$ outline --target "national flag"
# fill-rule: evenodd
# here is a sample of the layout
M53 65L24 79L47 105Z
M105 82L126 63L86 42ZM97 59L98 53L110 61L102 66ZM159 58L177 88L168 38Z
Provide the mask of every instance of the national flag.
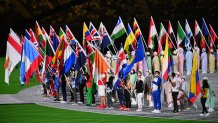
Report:
M177 45L177 41L173 30L170 20L168 23L168 31L169 37L171 40L173 46L174 44L174 47L176 43Z
M24 35L29 41L31 37L31 36L29 32L27 32L29 31L25 29L25 35Z
M108 71L110 68L110 66L106 59L104 57L98 49L95 49L95 54L93 68L93 72L94 82L95 82L97 83L101 75L107 72L108 72Z
M200 28L196 20L195 23L195 30L194 28L195 32L194 35L195 39L195 43L199 46L200 46L201 49L206 48L206 44L205 37L204 37Z
M217 38L217 36L211 25L209 23L211 37L212 41L210 44L210 48L214 47L212 46L215 45L215 42Z
M115 27L111 35L111 38L114 42L115 40L115 39L119 38L126 33L126 30L122 20L121 17L119 17Z
M170 60L169 51L169 47L168 34L166 37L166 41L164 53L163 63L162 67L163 65L162 72L162 76L164 80L167 80L168 79L169 69Z
M43 35L40 27L37 21L36 20L35 28L36 38L39 43L40 48L42 48L42 50L45 46L46 39L44 35Z
M20 61L21 55L21 51L22 49L20 39L15 32L11 29L10 30L10 34L9 32L8 38L6 52L6 56L4 65L5 71L5 80L4 80L8 85L9 83L9 78L11 73L15 67Z
M51 39L50 38L44 28L42 26L42 31L44 34L46 38L45 51L46 65L45 63L46 67L49 63L50 65L50 61L51 63L53 56L54 58L54 54L55 52L53 48Z
M158 37L157 31L155 25L155 24L152 17L151 16L150 23L149 33L148 40L148 47L152 49L156 48L155 47L155 37Z
M138 24L135 18L134 19L133 26L133 30L135 33L134 34L136 38L136 39L142 34Z
M86 54L79 42L77 42L76 45L76 54L77 58L75 66L75 70L77 71L76 83L77 81L76 86L79 85L79 81L81 74L80 68L81 69L84 65L85 67L87 55Z
M63 62L64 62L63 58L64 54L64 50L66 45L64 44L66 40L66 35L62 29L61 27L59 31L59 36L60 42L58 47L52 60L52 67L55 67L55 65L58 69L59 73L59 77L60 77L63 67ZM59 60L59 65L58 63Z
M33 73L34 72L36 71L43 59L39 52L37 50L33 45L32 42L30 42L25 36L24 38L24 42L23 46L21 59L20 72L20 77L21 85L25 84L24 83L28 84L29 80Z
M29 29L30 39L29 40L33 43L36 49L38 50L38 45L39 47L38 43L37 39L36 41L35 33L33 32L31 28Z
M140 36L140 37L137 44L137 48L135 53L135 57L134 57L132 62L126 66L124 70L123 79L125 79L131 70L135 63L139 62L143 60L145 56L144 52L144 48L142 40L142 36Z
M179 21L178 20L177 34L177 47L180 46L184 46L185 38L186 40L186 35Z
M89 43L92 39L93 41L93 38L88 29L87 25L86 25L84 21L83 28L83 47L85 51L86 49L86 47L87 43L85 42L89 41Z
M105 27L101 21L99 28L99 33L101 37L102 40L101 45L101 51L104 51L104 48L111 44L111 39Z
M69 71L74 65L76 61L76 55L72 48L71 47L66 41L65 39L64 42L64 46L65 44L64 48L65 46L64 53L64 57L63 55L64 59L63 57L64 63L62 71L62 74L66 74L68 71L69 73Z
M162 23L160 23L160 31L159 35L158 48L158 54L160 54L163 49L162 48L162 47L166 41L166 38L167 32Z
M59 38L52 26L50 26L50 32L49 36L52 41L52 45L55 52L56 51L58 47L59 43Z
M198 69L198 65L197 56L196 52L194 52L193 57L193 62L192 71L190 79L190 86L189 97L189 101L193 104L197 98L199 93L200 93L200 87L201 89L200 84Z
M87 54L86 65L89 76L90 76L88 81L86 82L87 88L87 104L92 104L92 99L93 101L92 95L94 91L95 93L96 87L96 83L94 81L95 79L93 77L93 67L95 55L94 47L91 43L87 42L88 43L87 48Z
M68 39L69 42L68 43L72 44L76 44L77 41L75 37L67 25L66 26L66 35Z
M90 22L89 26L89 30L92 37L93 38L92 41L94 41L94 42L98 47L100 44L101 37L94 25Z
M123 77L121 75L124 68L126 67L127 63L126 57L123 49L123 48L122 44L121 47L117 55L116 64L116 66L114 72L115 78L113 82L113 87L115 91L117 89L120 82L120 78Z
M205 43L209 44L211 44L212 41L210 32L209 31L209 30L205 21L203 17L202 19L202 32L205 38L205 41L208 41ZM207 43L207 42L208 42L209 43Z
M128 35L125 42L124 49L125 51L130 52L129 47L131 47L132 43L137 41L136 40L136 39L131 28L129 24L128 23L127 31Z
M133 31L136 39L132 44L133 49L136 50L137 45L136 47L137 44L137 41L139 38L141 34L143 38L143 36L139 26L137 20L136 22L136 18L134 18L133 27ZM144 38L142 39L144 40ZM145 43L146 42L144 42L144 43Z
M186 49L191 49L191 46L190 39L193 35L193 34L186 18L185 23L185 31L186 35L185 44Z

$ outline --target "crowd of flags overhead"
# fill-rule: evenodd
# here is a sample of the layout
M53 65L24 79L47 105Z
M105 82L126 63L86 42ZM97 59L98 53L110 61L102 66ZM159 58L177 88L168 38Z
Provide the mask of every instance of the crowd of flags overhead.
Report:
M162 73L163 78L166 79L168 75L171 62L171 51L181 47L185 48L186 50L190 50L197 45L200 49L205 48L209 51L217 47L215 47L217 36L211 25L209 23L209 29L204 19L202 17L202 29L195 20L194 24L194 31L193 33L187 19L185 21L184 29L178 20L177 35L175 36L170 20L169 20L167 31L162 23L160 23L160 30L158 34L153 17L150 18L150 25L148 38L147 42L142 34L136 18L134 18L132 29L129 23L126 28L120 16L111 35L110 35L101 21L98 31L90 21L89 29L85 22L83 25L83 35L82 44L80 44L67 25L64 30L60 27L58 35L51 25L48 34L42 26L41 28L36 20L35 33L31 28L28 30L26 29L23 36L18 36L11 28L8 37L5 66L5 82L9 84L9 78L10 74L16 65L21 61L20 68L20 78L21 84L28 83L29 80L33 73L37 76L38 80L42 81L46 70L58 71L59 77L62 75L67 73L73 66L78 72L78 76L80 76L80 69L85 66L93 77L92 79L98 80L94 78L112 68L103 57L104 50L114 50L117 56L116 67L112 69L116 79L114 83L115 86L120 77L121 70L123 74L122 78L126 77L135 63L146 60L146 56L145 51L149 51L146 49L151 49L151 51L155 51L159 54L164 51L164 66ZM126 35L124 46L120 43L119 52L114 44L120 37ZM135 51L135 55L131 59L129 63L127 63L125 54L131 55L131 51ZM112 48L108 48L111 44Z

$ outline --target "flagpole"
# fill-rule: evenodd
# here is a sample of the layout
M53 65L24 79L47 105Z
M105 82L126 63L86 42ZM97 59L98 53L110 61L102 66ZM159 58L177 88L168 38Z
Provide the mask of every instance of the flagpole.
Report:
M114 46L114 42L112 40L111 42L112 46L116 54L118 52L117 48Z
M172 40L168 34L167 32L168 37L173 45L174 48L177 49L174 44Z

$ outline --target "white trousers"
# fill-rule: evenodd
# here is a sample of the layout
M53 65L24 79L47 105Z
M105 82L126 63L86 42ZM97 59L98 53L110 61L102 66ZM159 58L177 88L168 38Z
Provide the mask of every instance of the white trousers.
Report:
M142 109L143 103L144 93L137 93L136 100L137 98L138 108L138 109Z

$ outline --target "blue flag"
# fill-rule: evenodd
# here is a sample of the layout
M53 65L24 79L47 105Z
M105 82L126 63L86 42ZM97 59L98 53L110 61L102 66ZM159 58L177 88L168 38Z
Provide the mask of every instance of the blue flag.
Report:
M142 40L142 36L140 36L139 39L137 47L135 54L135 56L132 62L128 65L126 67L124 70L123 77L123 79L125 79L131 70L135 63L139 62L143 60L145 56L144 52L144 48Z
M102 38L101 49L101 51L104 51L104 48L108 46L110 43L111 45L111 39L104 25L102 24L104 23L101 23L99 29L99 33Z

